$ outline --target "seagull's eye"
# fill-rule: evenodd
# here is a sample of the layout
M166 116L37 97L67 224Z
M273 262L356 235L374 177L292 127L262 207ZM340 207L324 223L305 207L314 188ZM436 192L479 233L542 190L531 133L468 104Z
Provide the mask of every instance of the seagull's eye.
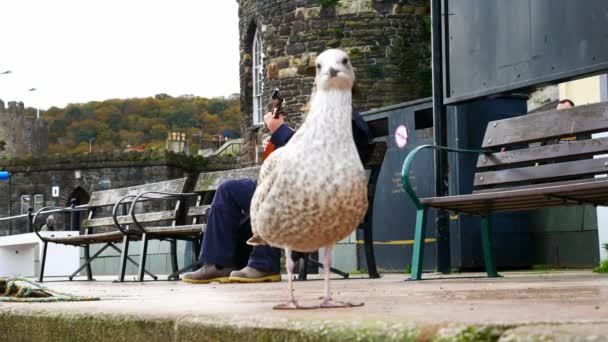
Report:
M344 58L342 61L342 62L344 65L348 64L348 58Z
M321 65L319 62L316 66L316 67L319 71L321 69Z

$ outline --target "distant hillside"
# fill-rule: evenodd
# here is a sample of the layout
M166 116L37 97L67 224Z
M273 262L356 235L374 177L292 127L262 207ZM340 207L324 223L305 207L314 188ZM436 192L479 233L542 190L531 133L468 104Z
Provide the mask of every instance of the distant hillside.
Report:
M41 115L49 124L49 153L83 153L89 151L89 142L92 141L94 152L104 151L123 150L128 146L140 146L145 144L147 148L162 148L168 132L174 131L185 132L190 142L191 150L196 151L201 138L209 141L213 135L221 134L230 130L235 137L239 137L240 104L238 99L213 98L213 99L191 96L172 97L164 93L148 98L114 99L98 102L91 102L83 104L72 104L64 108L53 107Z

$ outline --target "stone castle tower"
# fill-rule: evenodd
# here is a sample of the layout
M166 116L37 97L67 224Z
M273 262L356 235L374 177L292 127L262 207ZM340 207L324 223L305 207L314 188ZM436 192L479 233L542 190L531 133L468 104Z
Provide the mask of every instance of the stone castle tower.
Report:
M35 115L28 115L27 111L24 107L23 102L8 102L8 108L0 99L0 156L23 157L30 155L39 155L45 153L48 149L48 127L45 121L40 119L36 119Z
M270 110L271 92L278 87L285 102L284 107L290 126L297 128L303 120L302 108L308 101L313 77L306 74L306 67L314 66L316 55L329 48L340 48L348 52L355 68L359 93L353 99L355 108L360 111L391 105L431 95L430 42L430 22L428 1L418 0L236 0L239 4L240 56L240 79L242 112L241 129L244 140L243 161L247 164L259 162L261 136L264 130L260 115Z

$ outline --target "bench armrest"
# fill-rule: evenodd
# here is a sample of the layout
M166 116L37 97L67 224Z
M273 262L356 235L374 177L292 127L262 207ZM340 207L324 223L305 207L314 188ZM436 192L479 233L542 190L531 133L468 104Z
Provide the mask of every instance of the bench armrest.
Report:
M41 214L47 214L54 213L67 212L88 211L88 205L81 205L79 206L63 207L51 206L47 206L42 208L38 210L32 214L32 208L29 209L28 216L32 216L29 220L30 224L31 222L33 232L43 241L45 240L39 233L42 226L37 226L36 222L38 218Z
M417 209L420 210L424 208L417 195L412 187L410 180L410 174L411 166L413 162L414 158L418 152L424 149L428 149L443 150L449 152L463 153L486 154L495 152L491 150L475 150L459 149L441 146L433 145L423 145L418 147L417 147L408 154L403 164L401 175L402 175L402 185L404 189L414 203Z
M190 196L195 196L199 194L195 193L177 193L154 191L147 191L141 193L137 195L129 195L125 196L115 203L112 213L114 222L117 228L124 234L129 234L126 230L121 227L117 219L117 209L120 204L124 201L129 198L134 198L131 202L129 212L135 225L142 233L147 233L143 227L137 220L135 214L135 205L142 199L151 200L149 201L158 200L170 200L177 199ZM161 195L163 197L149 196L153 194L157 195Z

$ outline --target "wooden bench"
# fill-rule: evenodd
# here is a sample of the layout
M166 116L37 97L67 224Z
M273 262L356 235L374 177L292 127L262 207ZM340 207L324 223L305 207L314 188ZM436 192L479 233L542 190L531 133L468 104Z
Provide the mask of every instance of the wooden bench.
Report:
M411 279L416 281L421 278L427 208L448 210L465 215L481 216L481 239L486 271L489 277L498 277L492 253L490 215L494 212L519 211L539 208L586 204L599 205L608 205L608 178L593 178L594 175L608 173L608 158L594 158L594 156L608 153L608 138L599 138L557 143L558 139L604 131L608 131L608 103L598 103L569 109L555 110L489 122L480 150L463 150L431 145L416 147L405 159L402 171L402 185L417 208ZM423 149L443 150L449 152L478 154L477 172L474 176L474 192L469 195L423 198L418 198L411 184L410 171L415 155Z
M67 208L45 207L30 215L30 229L36 233L43 243L43 248L39 281L43 282L48 243L55 243L83 247L85 262L68 278L72 280L81 270L86 269L87 279L92 280L91 262L99 256L106 248L112 248L121 254L119 280L123 281L127 260L139 266L139 279L143 280L144 272L156 280L156 276L144 269L147 249L147 241L151 238L157 238L168 239L171 244L171 257L173 269L177 270L176 239L184 234L192 234L192 227L183 226L177 227L176 222L181 205L180 198L160 195L155 196L167 199L176 199L175 204L168 209L159 207L144 214L135 214L135 203L155 199L150 196L137 197L142 194L161 193L184 193L187 177L174 180L116 189L92 192L88 205L84 206ZM87 218L82 223L83 232L74 232L74 236L59 237L39 235L41 217L54 212L75 212L77 211L87 211ZM139 264L128 256L129 241L142 240L142 251ZM104 246L91 257L89 247L94 244L104 244ZM123 242L122 250L114 244Z
M202 224L206 227L206 217L215 192L221 183L227 181L248 178L257 180L260 166L246 168L212 172L204 172L199 175L193 191L197 196L195 204L187 209L187 216L191 224ZM369 209L364 221L358 228L364 230L364 241L369 274L371 278L378 278L373 249L373 243L371 227L373 208L373 197L374 191L386 149L386 143L381 141L372 145L365 155L364 167L371 170L368 185L368 194L370 201ZM200 262L197 260L200 252L200 241L194 241L192 251L193 263L170 275L168 279L178 279L181 273L201 266ZM318 262L305 253L298 253L300 266L299 279L306 280L308 270L308 265L323 266ZM349 274L331 267L332 272L347 278ZM249 216L245 215L240 224L249 224Z
M198 175L192 194L196 196L195 203L188 207L186 215L190 225L202 225L203 234L206 227L208 210L211 208L211 204L214 195L219 185L228 180L247 179L257 179L259 172L259 167L248 167L239 169L210 172L203 172ZM192 253L192 263L176 271L169 276L170 281L172 279L178 280L180 274L194 268L199 268L201 264L198 259L200 252L200 243L201 236L199 235L196 239L192 239L193 244ZM240 224L247 224L249 219L247 214Z

